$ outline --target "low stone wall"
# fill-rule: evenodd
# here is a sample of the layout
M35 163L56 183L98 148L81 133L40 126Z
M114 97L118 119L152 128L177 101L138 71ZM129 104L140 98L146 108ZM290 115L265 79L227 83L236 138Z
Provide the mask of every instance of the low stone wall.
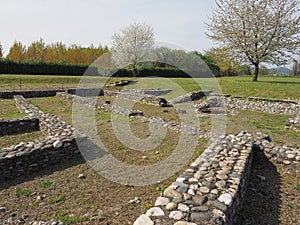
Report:
M166 99L164 98L153 95L147 95L139 92L125 91L117 92L109 91L105 91L104 94L105 96L116 97L130 100L148 104L165 107L169 105Z
M1 173L0 177L0 181L10 179L39 170L43 168L60 162L64 159L68 159L73 157L79 153L79 150L77 145L75 139L83 141L87 140L85 135L76 130L72 126L67 124L56 116L50 114L46 114L30 103L22 96L14 96L15 101L21 112L23 112L27 114L29 118L38 118L39 120L41 130L47 137L35 142L20 143L9 147L0 149L0 169Z
M300 147L292 147L285 145L280 145L273 142L271 142L271 138L263 134L259 133L257 134L256 135L256 143L269 159L277 163L281 163L285 165L287 165L296 166L300 173Z
M67 89L66 92L70 94L75 94L79 96L85 97L92 96L103 96L104 94L103 90L98 88L80 88L76 89Z
M79 134L72 126L61 120L57 116L50 114L46 114L39 109L35 106L33 105L26 99L22 96L18 95L13 97L15 98L14 99L18 108L19 108L21 112L27 114L28 117L33 118L38 118L41 132L45 135L63 135L65 134L69 136L71 135L75 135Z
M93 96L98 95L96 96L101 96L103 95L103 91L102 89L94 88L78 88L80 89L74 88L68 88L66 89L61 89L43 90L23 91L22 91L0 92L0 98L7 99L13 99L15 95L21 95L26 98L45 97L52 97L56 95L56 93L61 92L66 92L71 94L75 94L82 96Z
M147 89L126 89L121 91L124 92L125 92L133 94L144 95L148 95L161 96L169 93L173 91L170 89L162 89L158 88L152 89L153 88L149 88Z
M300 116L293 119L289 119L287 122L286 120L286 129L298 132L300 132Z
M227 108L232 109L236 108L244 110L248 110L252 111L263 112L273 114L287 115L291 115L294 116L299 115L300 111L300 104L295 101L287 100L263 99L257 98L239 99L228 97L229 98L225 98L225 100Z
M48 97L55 96L57 92L63 92L66 90L62 89L56 89L52 90L44 90L26 91L20 91L4 92L0 92L0 98L9 99L14 99L12 98L16 95L21 95L26 98L43 97Z
M224 225L233 225L242 206L247 187L248 179L251 169L254 149L264 151L268 158L277 162L289 166L296 166L300 173L300 149L293 148L286 146L280 146L272 143L270 137L260 133L253 135L246 132L242 132L236 135L230 135L222 137L204 151L204 153L195 161L191 165L186 171L177 178L175 182L171 184L155 202L155 206L139 217L134 223L134 225L195 225L199 224Z
M97 101L92 98L84 97L73 95L67 93L63 93L59 92L58 94L57 92L57 97L68 99L69 101L76 102L90 107L94 107L103 110L130 117L130 116L143 115L143 112L139 111L131 110L117 106L111 105L111 104L104 101Z
M185 222L190 221L189 225L206 224L234 224L236 215L241 207L249 175L251 170L252 160L252 150L254 141L254 137L250 134L242 132L237 135L230 135L221 138L208 148L204 152L186 171L177 178L177 180L164 190L163 195L156 200L155 207L148 210L146 214L138 218L134 225L142 224L146 225L150 224L161 225L185 224Z
M39 121L37 118L33 118L23 117L23 118L3 119L0 118L0 136L1 136L24 133L29 132L38 131L39 129Z
M40 140L36 142L21 143L7 148L0 149L0 169L1 173L0 178L0 182L8 179L13 179L17 177L37 171L60 162L65 159L66 160L78 155L79 151L75 139L71 137L66 135L67 136L51 136Z
M195 101L203 98L207 96L213 92L211 91L200 91L196 92L192 92L187 94L183 96L179 96L179 97L170 101L171 104L176 104L183 103L191 101Z

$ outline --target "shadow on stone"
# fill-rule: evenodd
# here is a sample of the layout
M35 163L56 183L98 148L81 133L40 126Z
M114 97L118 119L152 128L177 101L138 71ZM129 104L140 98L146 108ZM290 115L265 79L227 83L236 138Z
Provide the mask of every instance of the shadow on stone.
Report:
M252 169L249 179L249 183L247 191L245 195L245 200L242 208L237 219L236 225L280 225L279 217L280 203L280 194L281 178L274 164L268 160L263 151L255 149L253 162Z

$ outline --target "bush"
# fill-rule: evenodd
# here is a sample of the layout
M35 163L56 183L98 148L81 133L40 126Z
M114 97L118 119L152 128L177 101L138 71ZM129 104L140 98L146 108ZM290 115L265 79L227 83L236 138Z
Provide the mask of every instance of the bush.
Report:
M109 72L109 69L93 67L94 66L89 67L88 65L78 65L60 64L40 62L17 62L5 60L0 61L0 74L14 74L47 75L76 75L80 76L86 74L92 76L97 76L101 75L105 76L105 73ZM139 71L139 77L148 77L152 76L163 77L168 77L189 78L189 75L183 71L177 68L171 67L143 67ZM193 77L211 77L211 70L216 77L220 76L220 68L213 64L208 64L209 70L206 66L200 71L188 71L188 73L193 75ZM129 77L133 76L132 70L124 68L116 71L113 75L113 77ZM100 74L102 70L104 74Z

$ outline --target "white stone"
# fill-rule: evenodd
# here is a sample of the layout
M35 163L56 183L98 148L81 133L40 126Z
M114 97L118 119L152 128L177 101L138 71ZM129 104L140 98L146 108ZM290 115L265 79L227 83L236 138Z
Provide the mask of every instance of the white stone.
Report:
M195 195L195 191L193 189L189 189L188 192L188 194L193 195Z
M200 181L196 178L191 178L190 177L189 182L194 183L192 182L197 182Z
M189 207L187 205L180 203L179 203L177 208L179 208L177 209L183 212L188 212L189 211Z
M154 225L154 222L146 215L144 214L142 215L135 221L133 225Z
M216 189L215 189L211 190L212 195L213 194L217 194L216 195L218 194L218 190Z
M169 214L169 218L176 220L181 220L184 216L184 214L180 211L173 211Z
M219 201L224 203L225 204L229 206L232 204L233 200L232 196L229 194L228 193L220 195L218 199Z
M155 203L155 206L162 206L167 205L170 201L170 199L165 197L158 197Z
M174 224L175 225L198 225L195 223L183 221L179 221Z
M295 154L287 154L287 158L290 159L291 159L295 158Z
M183 182L187 179L185 178L180 177L176 179L176 182Z
M173 202L171 202L167 204L166 207L167 210L173 210L178 206Z
M199 191L200 189L200 192L205 193L205 194L210 192L209 188L205 187L200 187Z
M60 140L56 140L53 144L54 149L55 148L59 148L63 146L63 144Z
M165 215L163 210L161 208L157 207L154 207L150 209L146 212L147 217L148 216L163 216Z

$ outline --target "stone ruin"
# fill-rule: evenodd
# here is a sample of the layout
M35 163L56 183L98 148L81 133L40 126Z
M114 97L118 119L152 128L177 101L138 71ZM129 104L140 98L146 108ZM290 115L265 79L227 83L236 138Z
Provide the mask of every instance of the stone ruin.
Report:
M157 199L154 206L134 221L134 225L176 225L223 224L230 225L235 223L236 216L242 206L255 151L263 151L269 159L285 165L295 167L300 171L300 149L276 144L272 142L270 137L259 133L253 134L243 131L234 135L228 135L220 137L173 182ZM0 180L12 179L19 176L39 170L79 154L79 150L75 138L86 140L86 136L69 125L56 116L50 114L46 114L28 102L23 96L15 95L14 99L21 112L26 113L26 118L0 120L0 135L4 135L39 130L46 136L37 142L22 143L9 147L0 149L0 165L1 175ZM227 108L235 108L293 116L297 116L299 112L299 104L294 102L274 101L263 99L250 99L244 100L227 97L223 99ZM205 135L202 131L189 126L184 128L179 124L165 121L159 118L148 118L143 116L142 112L136 112L121 108L116 108L106 102L97 102L87 98L64 92L55 92L57 96L92 107L96 107L103 110L128 116L134 116L145 121L153 121L162 126L166 126L179 132L184 129L192 135ZM204 98L203 102L195 105L195 109L203 112L212 111L222 106L220 102L221 96L208 96L202 92L197 94L193 93L187 96L183 96L173 101L168 102L168 105L189 101L193 95L194 100ZM287 122L287 129L299 130L299 119L294 119ZM131 100L130 93L140 93L143 98L145 93L134 91L129 91L123 97ZM159 96L153 96L153 102L147 101L143 103L158 105Z

